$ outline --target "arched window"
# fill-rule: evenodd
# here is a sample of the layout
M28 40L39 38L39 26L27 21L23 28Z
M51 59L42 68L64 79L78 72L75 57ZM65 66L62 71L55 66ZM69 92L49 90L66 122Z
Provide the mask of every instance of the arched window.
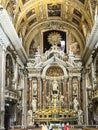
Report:
M6 82L5 83L6 87L11 88L12 86L12 82L14 75L14 71L13 66L12 57L8 54L7 53L6 60Z

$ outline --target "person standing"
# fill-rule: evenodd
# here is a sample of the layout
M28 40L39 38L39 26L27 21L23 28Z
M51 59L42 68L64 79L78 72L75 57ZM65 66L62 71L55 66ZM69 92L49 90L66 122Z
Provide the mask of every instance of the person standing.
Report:
M62 123L62 130L64 130L64 123Z
M52 124L50 122L49 129L50 130L52 130Z
M45 130L44 124L41 125L42 129L40 130Z
M47 126L48 125L44 124L44 130L48 130Z
M64 126L64 130L69 130L69 123L68 123Z

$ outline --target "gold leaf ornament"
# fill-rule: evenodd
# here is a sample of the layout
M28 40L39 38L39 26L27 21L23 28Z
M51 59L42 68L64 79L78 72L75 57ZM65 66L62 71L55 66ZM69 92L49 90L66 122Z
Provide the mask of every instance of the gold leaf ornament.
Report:
M60 33L56 32L51 32L48 36L48 42L53 45L55 45L59 44L61 40L61 36Z

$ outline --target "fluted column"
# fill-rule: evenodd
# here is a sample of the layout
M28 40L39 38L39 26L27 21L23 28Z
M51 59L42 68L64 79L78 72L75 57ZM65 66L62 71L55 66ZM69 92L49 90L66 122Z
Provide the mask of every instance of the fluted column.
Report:
M32 80L33 79L29 78L29 109L32 110Z
M78 77L78 99L80 109L81 107L81 99L80 88L81 90L80 85L80 77Z
M69 80L69 96L70 104L70 108L72 108L72 97L73 99L72 95L73 97L72 92L72 77L70 77Z
M37 109L40 109L40 92L41 94L40 89L40 78L39 77L38 82L37 95Z
M5 105L5 69L6 71L5 64L6 60L5 53L6 49L5 49L3 44L2 44L0 40L0 130L3 130L4 128L4 119Z
M68 99L67 94L67 86L66 82L68 81L64 80L63 86L63 90L64 100L64 107L67 107L67 99L68 101L67 97Z

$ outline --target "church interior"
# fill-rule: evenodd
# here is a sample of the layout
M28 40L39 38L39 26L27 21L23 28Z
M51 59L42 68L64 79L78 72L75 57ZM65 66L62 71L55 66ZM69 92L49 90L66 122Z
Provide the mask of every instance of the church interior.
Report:
M79 127L84 130L93 130L98 129L98 71L98 4L98 0L0 0L0 130L15 130L19 128L19 130L23 129L30 130L41 125L41 124L46 123L47 125L52 124L53 128L57 130L56 125L69 122L70 126L70 130L72 129L76 130ZM87 127L84 129L85 125Z

